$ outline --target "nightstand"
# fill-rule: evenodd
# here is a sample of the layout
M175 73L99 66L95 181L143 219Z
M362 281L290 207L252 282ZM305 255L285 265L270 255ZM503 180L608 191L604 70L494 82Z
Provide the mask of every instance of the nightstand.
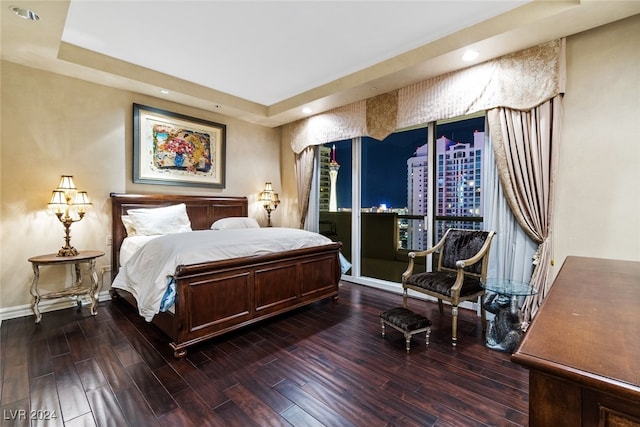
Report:
M33 296L32 309L36 317L35 322L39 323L42 317L38 305L42 299L54 299L58 298L88 295L91 300L90 313L95 316L97 313L97 308L98 278L95 269L96 258L103 256L105 252L93 250L81 251L75 256L59 256L56 254L51 254L36 256L28 259L32 264L34 275L30 291L31 295ZM71 287L58 291L41 294L38 287L39 283L40 266L68 265L69 263L75 266L75 284ZM88 284L82 284L82 275L80 265L84 263L88 264L91 282ZM77 303L81 307L81 302L78 298Z

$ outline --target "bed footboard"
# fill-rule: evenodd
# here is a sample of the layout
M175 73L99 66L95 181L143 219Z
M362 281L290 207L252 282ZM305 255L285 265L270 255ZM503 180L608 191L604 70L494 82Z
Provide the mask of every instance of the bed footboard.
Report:
M184 357L189 346L245 326L295 309L329 297L337 298L340 275L339 252L340 244L336 243L326 247L297 250L280 254L223 261L182 267L177 276L177 300L172 331L165 331L172 339L171 346L176 357Z

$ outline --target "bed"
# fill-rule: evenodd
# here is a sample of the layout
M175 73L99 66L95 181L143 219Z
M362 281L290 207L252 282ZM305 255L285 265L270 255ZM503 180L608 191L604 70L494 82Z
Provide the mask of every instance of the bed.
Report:
M165 334L176 358L186 357L188 347L231 331L327 298L337 299L339 280L341 275L340 256L340 243L330 242L317 246L286 250L281 252L231 258L212 261L184 262L176 266L172 279L175 286L175 301L170 310L157 312L149 321ZM247 197L228 197L173 195L141 195L112 193L112 269L115 279L122 281L120 269L121 247L128 234L122 217L127 218L130 211L160 208L184 204L192 230L208 233L213 223L226 218L248 217ZM112 286L111 293L113 299L122 299L137 310L138 302L132 293Z

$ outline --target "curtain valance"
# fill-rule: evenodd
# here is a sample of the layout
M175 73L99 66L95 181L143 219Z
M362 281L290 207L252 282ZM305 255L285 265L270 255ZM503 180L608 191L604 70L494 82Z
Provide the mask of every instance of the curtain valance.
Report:
M558 39L470 67L422 81L404 88L328 111L284 126L282 135L296 154L300 153L305 147L360 136L370 136L380 141L397 129L459 116L498 107L506 107L518 110L529 110L563 92L565 80L564 39Z

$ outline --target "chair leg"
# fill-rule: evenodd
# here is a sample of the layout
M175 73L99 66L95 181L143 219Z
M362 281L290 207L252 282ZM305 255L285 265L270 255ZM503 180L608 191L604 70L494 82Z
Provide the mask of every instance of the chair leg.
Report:
M407 305L408 291L405 287L403 290L403 307L407 308Z
M486 332L487 326L486 315L486 311L483 304L481 304L481 312L482 330L484 332ZM482 298L481 296L480 298Z
M411 333L407 332L403 335L405 335L406 347L406 352L409 353L410 351L410 345L411 337Z
M381 335L384 339L385 335L385 324L383 320L381 318L380 322L381 320Z
M444 313L443 303L442 299L438 299L438 304L440 315L443 315Z
M457 341L457 327L458 311L458 307L453 305L452 310L452 346L456 347Z

